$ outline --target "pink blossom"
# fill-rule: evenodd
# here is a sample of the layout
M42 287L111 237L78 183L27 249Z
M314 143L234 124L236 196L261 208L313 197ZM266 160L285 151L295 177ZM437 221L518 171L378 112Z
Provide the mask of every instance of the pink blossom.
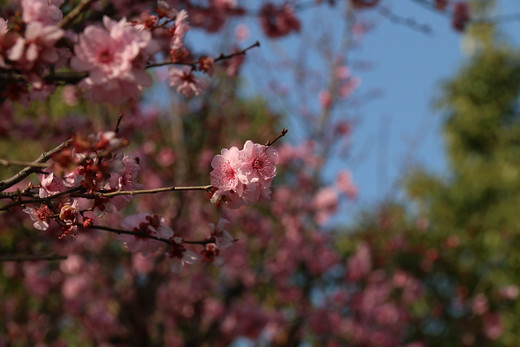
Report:
M502 298L510 300L513 300L517 298L519 294L519 290L517 286L515 285L509 285L500 288L499 293Z
M72 203L68 202L63 205L60 211L59 218L67 225L72 225L77 222L77 220L79 216L78 204L78 200L74 199Z
M237 26L235 30L235 36L237 40L242 41L246 40L249 36L249 29L246 25L242 24L241 24Z
M64 0L21 0L22 13L23 13L22 17L24 22L29 24L30 23L39 22L44 25L53 25L58 23L62 19L63 15L62 11L58 8L63 4Z
M66 186L62 179L53 172L47 174L43 174L41 180L40 178L40 183L41 187L39 190L39 198L45 198L57 194L66 190Z
M200 94L206 89L206 85L204 81L196 78L193 74L190 68L185 66L181 67L173 67L173 66L169 68L169 74L170 86L177 88L177 92L181 94L186 97L190 97L194 95L198 96Z
M186 33L189 29L189 25L187 21L188 15L185 10L181 10L177 15L175 22L175 25L172 31L172 36L170 44L170 49L174 51L182 49L184 46L183 40Z
M26 208L22 211L28 214L34 223L33 226L37 229L43 231L49 229L49 219L55 214L50 210L48 206L43 203L40 208L37 210L33 208Z
M64 31L54 26L44 26L39 22L33 22L28 24L25 31L24 38L19 37L13 46L8 50L8 58L15 63L15 67L24 71L27 78L33 87L40 89L44 86L40 76L40 71L35 71L37 67L43 64L57 63L59 56L55 46L56 42L63 37Z
M171 243L171 249L167 254L172 258L171 261L170 268L173 273L181 273L185 263L192 264L196 262L200 259L200 256L194 252L186 249L183 245L183 239L179 236L175 236L170 239Z
M328 109L331 107L332 103L332 98L331 93L327 90L321 90L318 95L318 99L320 104L323 109Z
M282 37L292 32L292 31L299 32L300 28L300 21L294 14L293 8L288 3L279 7L271 3L265 3L260 10L260 21L265 34L269 37L274 38Z
M245 174L245 180L250 183L258 182L258 192L262 197L269 198L271 192L269 188L272 180L276 175L276 165L278 164L279 160L277 151L272 147L253 143L252 141L247 140L240 154L240 159L241 165L239 169L244 176Z
M118 160L114 160L113 167L107 186L105 188L108 190L117 190L131 191L139 188L141 186L137 182L137 178L140 168L137 158L133 156L124 155L122 159ZM123 195L121 196L117 196L111 199L111 203L119 210L123 208L131 200L131 196Z
M484 318L484 332L489 339L495 340L499 338L503 334L504 330L504 326L501 318L499 313L488 313Z
M241 196L243 191L243 184L241 183L240 174L238 170L240 165L239 151L237 147L232 147L229 149L222 149L220 155L216 155L211 162L211 166L213 169L210 174L211 178L210 183L218 189L214 196L214 201L216 202L220 200L222 196L232 197L232 193L236 194L237 198Z
M316 210L316 214L315 219L318 224L325 224L334 213L336 212L338 204L338 196L336 190L330 187L326 187L321 189L316 195L313 200L313 205Z
M356 252L348 259L347 264L347 276L348 280L352 281L356 281L361 279L367 275L370 271L372 267L372 263L370 251L369 247L366 243L362 243L357 246Z
M79 42L75 47L75 55L71 61L71 67L77 71L89 71L89 76L80 82L80 87L87 89L87 94L94 102L109 102L118 105L130 97L135 98L139 96L143 87L151 86L152 80L144 70L146 59L157 49L149 31L139 30L135 27L128 24L124 18L117 23L105 16L103 20L105 28L100 28L92 25L85 28L84 32L80 35Z
M121 227L126 230L131 231L137 234L144 234L163 239L167 239L173 236L173 232L165 223L165 219L159 216L146 213L137 213L139 214L128 215L121 223ZM144 236L138 235L121 234L118 237L131 252L139 252L144 255L158 251L164 243Z
M212 160L211 165L213 169L210 174L212 187L217 188L212 197L212 202L216 203L225 202L228 207L233 208L237 208L244 204L249 204L261 198L269 198L271 193L270 186L276 174L276 166L279 161L277 152L273 147L253 143L249 139L244 145L243 149L239 150L235 146L229 149L223 149L220 155L216 155Z
M336 185L337 189L351 199L352 199L356 198L357 194L357 188L354 184L352 180L352 174L350 171L346 170L341 170L338 174L336 180Z
M225 249L231 246L234 240L233 238L226 229L230 223L227 219L221 218L218 223L216 227L212 224L209 224L212 231L211 235L215 240L216 246L220 249Z
M487 297L483 294L479 293L472 299L471 304L471 308L474 314L478 315L482 315L488 311L489 307L488 301Z

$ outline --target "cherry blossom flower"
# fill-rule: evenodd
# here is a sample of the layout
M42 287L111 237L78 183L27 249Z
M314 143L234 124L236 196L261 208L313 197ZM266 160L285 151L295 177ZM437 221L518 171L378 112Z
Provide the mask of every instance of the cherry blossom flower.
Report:
M54 26L44 26L39 22L32 22L27 25L23 38L19 36L8 52L8 59L14 62L15 67L23 71L25 75L33 87L40 89L43 87L43 82L40 76L40 71L37 71L39 67L47 64L56 63L59 59L58 52L55 47L56 42L63 37L64 31Z
M363 278L369 273L372 268L371 252L369 247L366 243L362 243L358 245L355 253L348 259L347 264L347 279L350 281L357 281Z
M300 28L300 22L294 14L293 8L288 3L279 7L271 3L265 3L260 10L260 21L265 34L269 37L276 38L284 36L292 32L292 31L299 32Z
M181 94L186 97L190 97L194 95L199 96L206 88L206 83L203 81L195 77L190 68L185 66L181 67L175 67L173 66L169 68L169 74L170 86L177 88L177 92Z
M224 249L229 248L232 244L234 240L233 238L226 229L230 223L228 219L221 218L218 223L216 227L211 223L209 225L212 230L211 237L215 238L215 245L220 249Z
M249 139L244 145L243 149L239 151L236 146L229 149L223 149L220 155L216 155L212 160L211 165L213 169L210 174L211 178L211 184L216 190L213 194L211 201L217 204L223 201L229 208L237 208L244 204L249 204L256 201L261 198L269 198L271 193L270 186L274 177L276 176L276 166L279 161L277 152L273 147L253 143Z
M68 202L63 205L61 209L59 214L59 218L68 225L72 225L72 224L76 223L79 215L78 206L78 200L74 199L72 203Z
M33 208L24 208L23 212L27 213L34 222L33 226L37 229L43 231L49 229L49 220L53 215L53 213L46 204L42 204L40 208L37 210Z
M316 210L315 220L319 224L325 224L336 211L338 204L338 195L335 189L330 187L326 187L319 190L313 200L313 204Z
M210 182L218 190L213 194L212 202L216 202L220 201L222 197L226 197L225 201L230 201L235 200L241 196L244 188L243 184L241 183L240 174L238 171L240 164L239 151L237 147L232 147L229 149L222 149L220 155L216 155L211 162L211 165L213 169L210 174L211 178Z
M21 0L22 14L22 18L25 23L31 23L38 22L44 25L53 25L58 23L62 18L63 14L59 7L63 4L64 0Z
M189 25L187 21L188 15L185 10L181 10L176 16L175 25L171 33L172 38L170 44L170 51L176 51L181 49L185 47L184 46L183 40L186 33L189 29Z
M355 199L357 195L357 188L354 184L352 180L352 175L350 171L345 170L341 170L337 175L335 184L338 190L349 198L351 199Z
M39 190L39 198L45 198L54 195L66 190L66 186L62 179L53 172L47 169L46 172L48 172L47 174L43 174L40 180L41 187Z
M117 23L105 16L103 20L105 28L100 28L92 25L85 28L84 32L80 35L79 42L75 47L75 55L71 61L71 67L77 71L89 71L89 76L80 82L80 87L85 88L89 97L96 102L109 102L115 104L119 104L129 98L135 98L139 96L142 88L150 86L152 81L144 70L146 59L158 48L152 39L150 31L140 30L126 22L124 18Z
M132 231L138 235L121 234L118 237L131 252L139 252L145 255L149 253L154 253L159 250L164 243L147 237L142 235L144 234L158 238L164 239L168 239L174 235L173 231L165 223L165 219L159 216L146 213L137 213L139 214L128 215L121 223L121 228Z
M167 254L172 258L171 261L170 268L173 273L181 273L185 263L192 264L199 260L200 256L196 253L190 250L187 250L184 246L182 237L176 235L170 238L171 250Z

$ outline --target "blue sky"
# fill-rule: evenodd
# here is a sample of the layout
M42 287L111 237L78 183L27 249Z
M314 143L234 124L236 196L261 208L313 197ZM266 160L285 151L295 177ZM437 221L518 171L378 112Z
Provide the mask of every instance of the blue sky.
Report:
M386 199L399 197L399 178L413 167L417 165L440 174L446 174L448 170L441 131L444 115L433 108L433 104L440 94L442 82L455 74L469 56L462 47L468 47L468 42L463 36L452 29L449 17L424 8L411 0L381 1L391 12L432 29L432 33L428 35L405 26L393 23L374 10L363 14L366 20L374 24L374 28L366 34L361 46L349 52L348 61L353 62L365 61L370 63L371 68L367 70L353 70L354 75L361 77L362 84L358 91L362 94L378 89L382 95L355 108L348 105L337 111L348 119L355 119L350 159L343 161L336 161L326 170L326 176L332 179L340 168L351 169L359 189L359 199L347 208L352 211L371 206ZM284 56L296 57L309 45L306 64L320 69L326 65L314 51L320 41L309 42L301 41L310 35L326 32L333 43L339 37L336 33L343 29L340 11L323 5L320 9L310 9L301 13L304 25L301 35L292 35L280 40L270 40L263 37L254 17L249 17L242 20L250 29L249 38L240 45L246 46L258 39L262 46L249 52L244 70L246 78L244 91L248 94L266 94L272 81L288 89L288 94L270 96L270 100L274 106L292 115L292 121L288 125L293 134L297 135L300 120L295 109L303 105L312 109L318 106L316 95L305 98L292 91L293 80L290 70L285 71L280 62ZM229 50L225 40L209 41L194 30L188 36L194 42L207 42L205 51L224 52ZM520 1L514 0L499 1L496 15L520 13ZM520 22L509 22L498 26L514 41L519 43ZM247 2L252 6L257 2Z

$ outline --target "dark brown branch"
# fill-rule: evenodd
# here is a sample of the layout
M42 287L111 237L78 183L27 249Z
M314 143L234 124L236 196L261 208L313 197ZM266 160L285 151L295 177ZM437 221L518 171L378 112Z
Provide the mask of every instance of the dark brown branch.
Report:
M63 260L67 259L67 256L61 255L49 254L51 255L6 255L0 256L0 262L14 262L37 261L41 261L43 260L48 261L59 260Z
M31 174L37 170L34 166L27 166L19 172L10 178L0 181L0 192L12 186L21 181L27 177ZM50 159L53 154L58 152L70 145L71 140L69 139L59 145L55 148L47 152L42 153L39 158L32 162L32 164L36 164L43 163Z
M132 195L151 194L164 192L175 191L206 191L210 192L212 188L212 185L206 185L204 186L177 186L164 187L152 189L140 190L126 191L98 192L94 192L90 194L73 194L72 196L76 197L80 197L90 199L95 199L100 197L104 197L106 198L121 195Z
M4 206L0 208L0 211L7 211L11 208L17 206L33 203L44 203L57 198L65 195L69 195L74 196L73 193L78 192L84 191L84 187L78 186L62 192L46 197L42 198L38 198L26 200L20 200L10 204ZM0 197L9 198L13 198L17 196L22 196L17 192L8 192L6 193L1 193L4 195L0 195ZM11 193L15 196L2 196L10 194Z
M25 166L37 168L46 168L50 166L50 164L44 163L34 163L21 161L13 160L9 160L0 158L0 165L9 167L10 166Z
M59 28L63 29L67 27L73 22L75 18L81 14L86 8L88 6L94 1L92 0L82 0L79 4L66 15L57 25Z
M118 229L110 227L97 225L92 225L87 228L108 231L119 235L123 234L136 236L143 237L162 242L168 245L172 245L171 244L170 240L158 237L148 234L144 233L125 230ZM210 243L214 243L214 240L206 239L207 240L193 241L183 240L183 243L190 244L205 245Z
M414 19L410 18L404 18L399 16L392 12L388 9L384 7L380 7L378 11L381 15L390 21L395 24L406 26L411 29L415 31L423 33L429 35L433 34L433 32L429 25L417 23Z
M288 131L288 130L284 128L278 136L273 140L268 141L265 145L266 146L270 146L272 145L278 140L285 135Z
M260 43L261 42L257 41L255 43L237 52L232 53L227 55L221 54L216 58L215 57L214 62L219 62L223 60L229 59L239 55L246 55L247 51L248 51L255 47L260 47ZM165 62L150 64L145 67L147 68L151 68L169 65L182 65L189 66L193 68L196 68L198 64L198 61L193 61L191 62Z

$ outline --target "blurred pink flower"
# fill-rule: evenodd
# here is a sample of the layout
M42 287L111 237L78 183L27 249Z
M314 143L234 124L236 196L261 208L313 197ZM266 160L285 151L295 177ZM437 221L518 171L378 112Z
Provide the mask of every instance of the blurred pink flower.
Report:
M121 223L121 227L126 230L140 234L144 234L164 239L168 239L173 236L173 232L165 223L165 219L159 216L146 213L137 213L139 214L128 215ZM145 255L149 253L154 253L160 249L165 243L152 239L142 235L138 235L120 234L118 237L131 252L139 252Z
M92 25L85 28L84 32L79 36L79 42L75 47L75 55L71 60L71 67L77 71L89 71L89 76L81 81L80 87L87 89L87 94L94 102L109 102L115 104L119 104L129 98L135 98L139 96L142 88L150 86L152 81L144 70L146 60L157 48L151 37L151 33L146 30L140 30L126 22L124 18L117 23L105 16L103 20L105 28L100 28Z
M63 15L62 11L58 8L63 4L64 0L21 0L22 14L22 18L25 23L30 24L28 23L39 22L45 25L51 25L56 24L62 19Z
M207 88L205 82L195 77L189 67L184 66L180 67L169 67L169 74L170 86L177 88L177 92L181 94L186 97L190 97L194 95L198 96L200 94Z
M358 245L355 253L348 259L347 264L347 279L350 281L357 281L368 275L372 268L372 263L370 251L369 246L363 242Z

